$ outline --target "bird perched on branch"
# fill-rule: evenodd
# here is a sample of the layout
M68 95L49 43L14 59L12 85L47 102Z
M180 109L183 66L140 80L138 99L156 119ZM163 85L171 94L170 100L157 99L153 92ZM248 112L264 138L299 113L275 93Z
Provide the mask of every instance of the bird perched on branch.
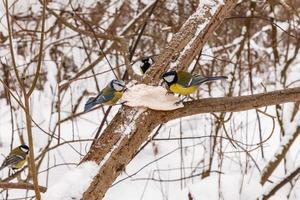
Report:
M167 83L171 92L186 96L190 94L191 94L197 90L200 84L210 81L226 79L228 78L226 76L222 76L206 77L199 75L192 75L191 73L182 71L177 71L179 72L174 71L170 71L168 72L167 72L162 75L162 79Z
M142 64L140 67L141 73L144 74L145 74L146 71L153 65L154 61L151 57L146 57L141 60Z
M95 97L93 97L89 98L85 105L84 109L84 113L92 109L91 108L98 104L109 105L113 105L122 97L123 93L125 90L126 89L125 82L121 80L113 80Z
M23 144L13 149L10 153L5 159L2 164L0 168L0 170L4 169L5 167L9 167L14 170L21 169L26 162L28 157L29 149L29 147L28 146Z

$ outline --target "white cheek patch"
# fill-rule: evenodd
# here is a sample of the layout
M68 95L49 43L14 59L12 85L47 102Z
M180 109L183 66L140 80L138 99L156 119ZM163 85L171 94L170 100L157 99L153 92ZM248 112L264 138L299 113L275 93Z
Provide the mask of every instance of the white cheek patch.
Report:
M149 58L149 61L148 61L151 66L154 62L152 58Z
M169 83L170 83L174 80L175 76L176 75L171 75L164 77L164 80Z
M124 87L118 84L114 84L116 83L112 84L114 85L114 89L117 91L121 91L125 88Z
M27 153L29 150L25 148L21 147L20 147L23 152Z

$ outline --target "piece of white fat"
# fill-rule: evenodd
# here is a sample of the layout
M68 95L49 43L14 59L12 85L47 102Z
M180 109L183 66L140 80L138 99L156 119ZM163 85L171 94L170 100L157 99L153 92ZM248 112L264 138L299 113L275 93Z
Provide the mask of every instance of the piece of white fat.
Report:
M121 100L126 103L124 104L131 107L146 107L155 110L174 110L183 107L183 103L177 104L176 103L180 101L180 98L171 94L167 94L167 90L164 87L160 86L151 86L143 84L137 84L125 91Z

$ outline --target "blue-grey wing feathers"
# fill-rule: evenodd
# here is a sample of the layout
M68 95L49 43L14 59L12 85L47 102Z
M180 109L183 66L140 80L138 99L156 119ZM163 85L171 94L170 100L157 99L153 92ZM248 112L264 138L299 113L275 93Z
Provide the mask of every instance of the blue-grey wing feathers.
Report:
M94 97L90 97L86 103L84 107L84 112L86 112L92 109L95 105L104 103L112 99L114 95L114 93L113 92L109 92L105 94L103 93L105 92L101 92L98 96Z

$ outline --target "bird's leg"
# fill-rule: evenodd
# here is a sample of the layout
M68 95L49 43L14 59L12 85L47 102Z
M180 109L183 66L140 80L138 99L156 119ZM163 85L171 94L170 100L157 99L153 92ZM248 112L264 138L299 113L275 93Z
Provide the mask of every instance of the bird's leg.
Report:
M22 182L21 178L21 174L19 174L21 173L17 174L16 178L17 178L18 183ZM13 175L19 172L18 171L16 168L11 168L12 172L13 170Z
M23 182L21 178L21 174L19 173L16 178L17 178L18 183ZM14 169L14 173L17 173L15 171Z
M126 104L128 101L125 101L121 102L117 104L111 105L114 106L122 105L122 106Z
M14 168L12 168L11 169L13 172L14 175L16 173L16 169Z
M124 101L119 104L123 105L125 104L128 103L128 101Z
M185 97L180 100L181 101L175 102L176 107L177 106L184 101L187 97L186 95Z
M168 90L165 95L174 95L174 93L169 90Z
M188 96L189 98L193 100L197 100L189 95Z

